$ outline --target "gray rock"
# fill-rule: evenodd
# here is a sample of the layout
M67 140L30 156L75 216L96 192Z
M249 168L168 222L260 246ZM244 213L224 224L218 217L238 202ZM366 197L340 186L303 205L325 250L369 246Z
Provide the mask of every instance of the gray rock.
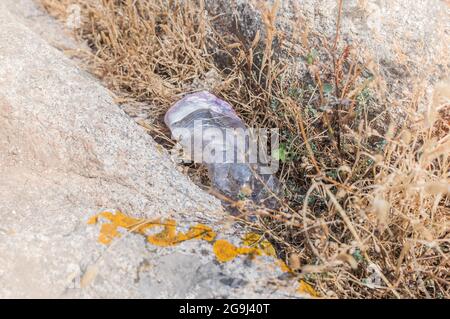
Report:
M357 51L357 57L376 78L381 100L392 106L387 109L396 120L403 111L402 107L398 101L404 98L409 99L419 84L429 87L440 78L448 77L450 62L448 53L450 40L450 6L447 0L344 0L341 14L339 43L338 48L342 49L348 44ZM308 72L308 66L304 58L310 48L322 48L324 38L332 48L336 31L337 20L339 9L339 0L280 0L275 22L278 33L283 39L274 41L273 46L276 56L291 60L290 69L294 78L303 78ZM261 48L267 32L263 14L277 1L273 0L206 0L206 8L210 16L215 17L214 22L219 31L234 34L249 47L259 29L261 33ZM304 35L309 35L307 44L303 43ZM328 64L329 57L322 61ZM292 49L295 54L291 57Z
M52 38L57 43L67 41L58 24L36 9L31 1L2 0L0 6L0 297L96 298L217 297L294 297L295 282L275 280L280 274L269 257L258 257L249 268L241 257L224 264L217 262L210 243L203 241L189 241L173 247L163 248L150 245L140 234L128 234L107 247L97 242L100 225L87 225L88 218L99 211L119 209L132 216L149 218L172 217L184 228L200 221L214 228L221 237L235 242L243 232L238 228L221 229L226 216L217 200L203 192L177 171L165 151L160 150L150 136L122 111L114 102L110 92L91 76L79 69L76 64L44 40ZM28 16L24 12L35 12Z
M443 43L444 37L448 38L450 29L449 17L450 7L446 1L440 0L420 0L416 1L400 0L385 1L381 0L347 0L343 2L340 25L340 38L344 44L350 43L356 47L370 50L377 62L397 62L399 52L407 53L410 60L423 62L425 54L428 62L435 62L448 47L448 43ZM279 2L276 18L276 25L279 32L284 34L285 41L298 40L290 38L294 29L313 32L325 38L334 39L338 15L339 1L321 0L288 0ZM236 34L243 40L247 40L250 44L259 29L262 33L261 40L267 32L263 17L266 10L270 9L276 1L242 0L227 1L223 0L206 0L206 8L210 16L215 16L214 22L219 28Z

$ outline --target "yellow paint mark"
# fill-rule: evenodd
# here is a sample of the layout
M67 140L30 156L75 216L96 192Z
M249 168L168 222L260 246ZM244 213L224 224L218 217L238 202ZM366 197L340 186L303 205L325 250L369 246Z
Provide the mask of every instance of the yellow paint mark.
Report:
M210 242L215 239L216 235L210 227L202 224L198 224L192 227L185 233L179 232L177 234L176 227L176 222L173 220L167 220L164 224L164 229L160 233L153 235L148 236L147 240L154 245L166 247L167 246L172 246L187 240L198 239L204 240Z
M260 255L270 256L276 259L275 264L284 272L292 272L292 271L283 260L277 258L276 250L273 246L269 241L265 239L261 241L262 235L255 233L248 233L244 235L242 243L246 246L255 247L259 248Z
M208 242L214 242L213 247L213 251L218 261L223 262L228 262L241 255L254 256L269 256L276 259L275 264L284 272L292 272L285 262L276 258L276 253L275 249L271 243L260 235L255 233L248 233L243 236L242 241L243 246L238 247L227 241L222 239L216 240L216 234L211 227L201 224L190 227L186 233L181 232L177 232L175 219L168 219L163 222L158 219L153 221L142 219L137 219L126 215L119 211L113 213L105 211L88 219L87 224L92 225L98 223L100 218L106 219L110 223L102 223L98 241L105 245L110 244L113 239L121 236L118 228L120 227L130 231L144 235L151 244L163 247L172 246L185 241L195 239L204 240ZM318 293L309 284L300 279L297 291L300 293L306 293L314 297L318 297ZM156 227L163 227L162 231L156 234L148 235L146 231Z
M260 234L252 233L248 233L246 234L245 234L242 241L243 245L253 247L255 246L261 250L264 254L265 255L269 256L276 257L276 253L275 249L271 243L267 240L266 239L262 240L261 241L262 236Z
M116 237L120 237L120 233L117 230L117 226L113 224L104 224L101 226L101 230L99 236L98 241L103 244L109 244L112 240L112 239Z
M248 233L243 236L242 240L243 246L241 247L237 247L225 240L217 240L214 244L213 251L216 256L217 260L221 262L227 262L232 260L241 255L254 255L261 256L261 255L273 257L276 259L275 264L284 272L292 272L292 270L287 266L285 262L280 259L276 258L276 253L275 249L271 243L267 240L261 240L262 236L258 234L254 233Z
M186 233L176 231L176 220L170 219L163 221L159 220L151 220L139 219L128 216L119 211L115 213L106 211L92 217L88 220L88 224L92 225L98 223L100 218L106 219L110 223L103 223L100 230L98 241L105 245L110 244L113 239L121 237L121 233L118 230L119 227L146 236L148 242L154 245L163 247L172 246L187 240L197 239L212 242L216 239L216 233L208 226L200 224L190 227ZM276 251L272 244L267 240L262 238L261 234L251 233L246 233L242 239L243 247L237 247L225 240L218 240L214 242L213 251L218 261L223 262L230 261L241 255L261 255L270 256L276 258ZM289 267L281 260L277 258L276 263L283 272L290 272ZM151 229L157 227L164 227L158 234L147 235L147 230Z
M87 224L92 225L96 224L98 221L98 215L95 215L90 218L89 219L87 223Z
M309 284L303 280L299 280L299 286L297 289L298 292L302 294L307 294L313 297L319 297L319 295L313 287Z
M237 247L225 240L220 239L216 241L213 246L213 251L218 261L223 262L227 262L232 260L240 255L261 255L262 251L258 248L246 247Z
M94 224L98 223L100 216L110 221L110 223L106 223L102 224L99 236L98 241L103 244L109 244L113 239L122 236L118 231L118 227L124 228L128 230L132 230L136 232L143 233L148 228L153 225L150 223L146 224L141 220L130 217L120 212L114 213L116 214L106 211L92 217L88 220L88 224ZM142 225L138 224L142 223Z
M292 271L288 265L282 260L281 259L277 259L276 263L280 268L283 272L287 272L292 273Z
M162 231L156 234L147 236L147 240L151 243L158 246L171 246L184 241L194 239L200 239L208 241L211 241L215 239L216 235L209 226L198 224L190 228L186 233L178 232L176 230L176 222L172 218L162 223L159 219L153 221L142 219L137 219L126 215L121 212L112 213L110 212L103 212L88 219L88 224L96 224L101 216L110 222L102 224L98 240L101 244L109 244L113 239L122 236L118 230L119 226L120 227L130 231L144 235L146 235L147 230L157 227L163 227Z

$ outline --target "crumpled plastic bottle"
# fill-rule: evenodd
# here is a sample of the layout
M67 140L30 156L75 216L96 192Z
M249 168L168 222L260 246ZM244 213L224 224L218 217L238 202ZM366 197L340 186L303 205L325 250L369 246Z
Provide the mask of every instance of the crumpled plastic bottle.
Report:
M234 199L248 198L259 204L273 208L277 201L276 196L279 192L279 184L277 178L267 167L268 158L267 154L255 153L255 140L254 136L235 112L231 105L208 92L204 91L187 95L172 106L167 112L164 119L172 134L172 138L178 141L189 159L207 166L209 178L213 187L228 197Z

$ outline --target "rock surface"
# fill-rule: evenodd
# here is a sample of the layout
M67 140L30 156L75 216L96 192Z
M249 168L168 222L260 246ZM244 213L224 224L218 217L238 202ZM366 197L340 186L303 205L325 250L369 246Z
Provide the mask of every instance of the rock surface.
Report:
M439 53L443 53L447 44L442 42L442 36L449 36L449 23L448 19L450 8L447 0L419 0L415 1L401 0L344 0L342 4L340 19L340 39L347 43L370 48L379 60L396 60L398 51L402 51L411 55L415 58L426 53L434 57ZM206 0L206 8L211 16L217 17L213 21L223 28L227 28L243 34L242 39L252 40L259 29L266 33L264 18L265 13L273 8L274 4L278 2L275 21L278 31L293 33L295 27L303 32L320 32L321 37L334 39L339 9L339 1L321 0L287 0L283 1L269 0ZM289 40L289 35L284 39Z
M203 192L177 171L166 153L158 147L151 137L121 110L115 104L110 92L49 43L69 47L76 45L62 33L57 23L38 10L31 1L1 0L0 5L0 215L0 297L98 298L221 297L294 297L295 282L277 279L282 273L274 264L273 257L258 257L250 263L245 257L238 257L227 263L219 263L213 253L210 243L198 240L188 241L172 247L156 247L146 242L142 235L128 234L107 247L97 241L101 225L87 225L88 218L104 210L119 210L136 217L154 218L159 217L175 219L182 228L198 222L209 225L222 237L237 245L241 231L237 226L223 227L226 216L217 200Z
M400 100L405 98L409 99L416 87L424 84L429 88L441 78L447 78L450 65L449 55L450 31L450 3L446 0L343 0L341 14L339 15L339 0L232 0L206 0L206 8L211 16L215 17L214 22L219 28L237 34L240 39L246 39L248 47L258 31L261 31L260 40L264 39L267 32L265 17L278 1L275 21L276 30L283 40L274 45L276 55L291 57L286 51L293 51L295 56L294 61L295 69L291 70L295 76L302 78L308 71L308 65L303 57L308 53L308 49L323 47L324 40L331 48L335 39L338 16L340 16L338 49L348 45L356 49L358 58L375 77L382 96L392 107L388 111L394 114L402 112Z

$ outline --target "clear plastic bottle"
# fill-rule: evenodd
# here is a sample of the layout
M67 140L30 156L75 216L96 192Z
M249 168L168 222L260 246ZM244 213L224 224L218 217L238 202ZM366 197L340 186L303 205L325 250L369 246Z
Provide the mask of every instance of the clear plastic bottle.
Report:
M204 91L187 95L172 106L165 115L165 122L171 131L173 139L177 140L182 147L185 154L193 162L203 164L207 166L209 178L213 187L229 198L236 199L248 198L259 204L263 204L270 208L276 206L279 183L274 174L273 166L269 170L267 164L273 165L273 161L265 152L261 152L262 147L258 147L257 140L255 132L248 128L234 111L231 105L208 92Z

